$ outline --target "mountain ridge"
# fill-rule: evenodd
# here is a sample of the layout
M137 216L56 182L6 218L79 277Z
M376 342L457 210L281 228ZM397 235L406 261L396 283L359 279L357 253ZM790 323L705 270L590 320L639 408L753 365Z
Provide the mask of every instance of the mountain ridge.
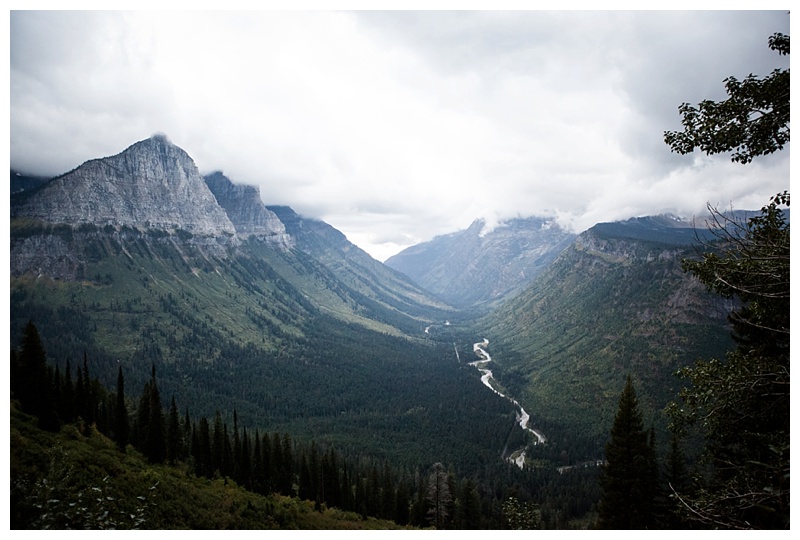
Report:
M551 219L540 217L510 219L485 232L485 221L481 219L475 220L467 229L436 237L430 241L410 247L385 261L386 265L404 273L425 288L452 304L461 307L476 305L493 306L512 295L529 282L545 267L574 239L575 235L561 228Z

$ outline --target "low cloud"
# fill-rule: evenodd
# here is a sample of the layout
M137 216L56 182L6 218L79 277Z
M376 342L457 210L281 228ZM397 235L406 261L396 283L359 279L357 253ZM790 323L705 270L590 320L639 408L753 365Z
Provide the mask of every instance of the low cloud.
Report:
M727 157L677 156L663 142L663 131L680 129L679 103L724 98L722 80L728 76L764 75L789 63L766 46L772 32L789 33L789 16L784 12L202 12L11 12L11 167L31 173L57 175L89 159L111 155L156 132L164 132L194 158L203 173L221 169L235 182L259 185L265 204L288 204L304 215L326 220L380 260L409 245L463 228L482 216L490 224L515 216L550 215L579 232L597 222L667 212L689 215L703 211L707 203L757 208L789 184L789 151L747 166L731 164Z

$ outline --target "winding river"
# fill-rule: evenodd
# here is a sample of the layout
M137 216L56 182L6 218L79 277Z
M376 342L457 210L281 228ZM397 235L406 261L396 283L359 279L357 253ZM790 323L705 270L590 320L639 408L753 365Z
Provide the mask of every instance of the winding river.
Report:
M528 426L530 416L519 403L518 401L499 392L491 383L493 379L492 371L485 367L493 360L485 348L489 342L485 337L484 340L473 345L473 349L475 353L480 359L468 364L475 367L482 373L481 379L482 383L494 392L504 398L512 402L519 410L517 413L517 421L522 429L531 433L537 438L537 444L542 444L546 442L546 438L543 433ZM524 467L525 457L525 452L522 450L513 453L509 459L522 468Z

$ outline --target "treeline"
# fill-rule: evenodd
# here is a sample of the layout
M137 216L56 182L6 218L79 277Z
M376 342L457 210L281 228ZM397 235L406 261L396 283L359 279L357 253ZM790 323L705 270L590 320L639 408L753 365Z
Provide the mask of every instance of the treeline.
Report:
M49 364L38 331L30 321L25 329L19 350L11 350L11 396L23 411L36 417L42 430L58 431L62 425L74 423L87 432L92 427L115 442L121 452L134 448L154 464L182 465L190 474L200 477L228 479L253 492L266 495L276 493L313 501L316 508L333 507L406 525L452 529L502 528L540 525L538 508L517 499L516 492L503 489L499 493L482 490L472 479L457 479L454 472L437 462L426 471L399 469L365 456L345 457L333 447L295 441L287 434L262 432L241 426L237 412L232 413L233 422L230 426L219 411L210 420L205 415L193 420L187 406L181 414L174 396L166 410L163 406L154 365L133 410L129 410L134 402L125 394L125 379L120 366L115 392L109 391L90 372L87 356L74 372L69 363L64 373Z

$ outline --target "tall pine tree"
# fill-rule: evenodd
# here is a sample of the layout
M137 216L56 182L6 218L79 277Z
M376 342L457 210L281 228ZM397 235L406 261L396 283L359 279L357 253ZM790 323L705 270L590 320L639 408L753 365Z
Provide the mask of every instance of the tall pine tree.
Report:
M128 414L125 402L124 383L124 379L122 370L120 365L118 375L115 414L114 416L115 422L114 434L118 448L124 452L128 443L129 431L129 427Z
M637 396L629 374L619 401L619 405L605 450L607 463L602 470L600 481L603 492L599 507L598 527L605 529L646 529L655 527L653 486L657 484L657 468L654 464L653 450L648 442L648 434L645 430Z
M183 429L180 425L180 420L176 402L174 395L172 395L167 426L166 449L166 458L169 463L174 463L181 458L181 451L183 444L182 437Z
M156 370L153 364L151 379L145 384L137 413L137 434L139 447L151 463L163 463L166 458L166 443L164 415L156 380Z
M58 430L59 426L58 416L55 410L55 403L52 385L52 376L38 331L31 320L24 329L20 353L12 355L12 379L11 388L15 398L19 400L23 410L38 417L41 428L53 431Z

